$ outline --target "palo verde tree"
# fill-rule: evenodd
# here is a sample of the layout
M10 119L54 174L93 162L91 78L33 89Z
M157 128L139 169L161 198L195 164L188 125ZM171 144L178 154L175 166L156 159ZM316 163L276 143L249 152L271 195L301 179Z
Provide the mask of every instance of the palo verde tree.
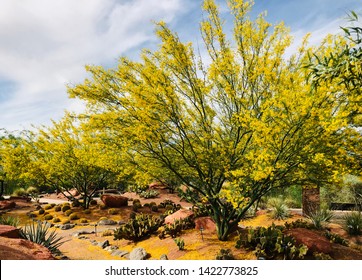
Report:
M63 193L70 200L75 199L70 190L75 189L82 196L84 208L88 208L91 200L97 191L105 187L116 185L119 179L116 172L117 165L120 163L114 154L109 154L109 149L105 150L97 139L97 133L86 131L85 127L81 128L81 124L74 123L71 115L66 115L60 122L53 122L52 127L45 127L34 132L28 132L28 136L21 139L21 145L16 146L19 156L15 156L14 151L11 149L14 144L8 143L7 156L6 166L9 174L16 178L22 178L44 184Z
M311 90L300 67L307 56L305 46L294 56L286 58L285 51L292 41L286 27L282 24L273 26L261 15L254 20L249 19L249 13L252 6L252 1L229 0L228 4L234 20L233 40L228 38L223 30L223 22L214 1L206 0L203 5L206 17L201 23L201 31L207 56L197 56L191 43L186 44L162 22L157 25L156 33L161 42L159 49L153 52L145 50L138 62L121 57L117 69L105 69L101 67L86 67L92 76L83 83L68 89L70 96L86 100L93 114L92 122L106 123L113 130L114 141L121 143L121 151L131 156L133 160L142 159L143 164L151 163L148 168L152 169L152 163L170 172L197 195L195 199L209 205L210 214L216 224L218 239L225 240L254 202L274 188L285 187L297 184L312 184L323 180L327 182L335 179L338 171L342 169L341 161L346 154L340 143L348 133L343 116L335 108L335 97L322 89L317 92Z

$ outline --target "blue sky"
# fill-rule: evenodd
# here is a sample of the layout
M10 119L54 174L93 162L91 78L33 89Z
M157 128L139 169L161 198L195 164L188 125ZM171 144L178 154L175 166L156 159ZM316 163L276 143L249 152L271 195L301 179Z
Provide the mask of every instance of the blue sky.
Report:
M65 110L79 112L83 109L82 102L67 98L66 85L80 83L87 76L83 66L90 64L110 67L115 66L119 56L125 55L137 60L141 48L153 48L158 44L153 32L154 28L152 21L164 20L178 33L183 40L201 44L199 24L202 14L200 9L202 0L45 0L0 0L0 127L11 131L31 128L31 124L36 126L50 124L50 119L59 120L63 115ZM344 24L346 13L351 10L362 11L361 1L343 0L255 0L252 16L256 15L263 11L267 11L267 19L275 23L284 21L295 38L292 48L297 46L303 36L308 32L312 33L311 43L318 43L326 34L339 32L339 26ZM231 28L225 1L219 0L222 13L226 20L227 28Z

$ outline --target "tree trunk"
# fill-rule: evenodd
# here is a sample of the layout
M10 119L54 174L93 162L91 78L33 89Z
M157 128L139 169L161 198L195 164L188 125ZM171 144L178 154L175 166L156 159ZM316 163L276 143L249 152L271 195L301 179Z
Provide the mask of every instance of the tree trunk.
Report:
M320 190L319 186L304 186L302 190L302 208L303 214L304 216L308 216L320 210Z

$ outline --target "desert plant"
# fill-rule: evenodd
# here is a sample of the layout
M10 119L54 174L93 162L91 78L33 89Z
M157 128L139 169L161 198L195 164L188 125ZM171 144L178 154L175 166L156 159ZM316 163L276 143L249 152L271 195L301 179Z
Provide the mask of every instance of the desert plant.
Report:
M21 197L23 196L27 196L28 194L24 188L19 188L15 190L13 194L15 196Z
M6 217L0 216L0 224L3 225L9 225L14 227L18 227L19 226L19 222L20 222L18 217L14 217L8 216Z
M63 221L62 224L69 224L71 222L69 221L71 220L67 219Z
M73 200L71 205L73 206L71 207L80 207L81 205L80 201L78 199L74 199L76 200Z
M141 197L147 199L154 198L158 196L159 194L160 193L156 190L145 190L147 191L143 191L138 195Z
M64 213L69 210L70 210L71 206L70 208L70 205L63 205L61 209L62 212Z
M58 217L54 217L56 218L53 218L52 222L55 223L59 223L61 221Z
M139 199L134 199L132 203L134 205L138 203L139 205L141 203Z
M151 208L151 211L154 212L158 212L158 206L157 205L153 205Z
M319 252L315 252L314 251L313 256L316 260L333 260L333 259L330 255L323 253Z
M32 186L31 186L26 189L26 191L27 195L31 197L34 201L39 202L39 191L36 187Z
M174 239L174 240L179 250L184 250L185 243L183 239L179 238L178 238Z
M170 224L165 224L159 236L160 239L166 238L168 234L170 237L175 238L180 235L181 235L182 231L187 229L194 228L195 226L194 220L190 218L185 218L187 219L183 219L175 220L174 223Z
M74 212L70 209L69 209L67 210L66 210L64 214L67 216L69 216Z
M300 228L313 229L316 227L311 223L305 220L301 219L297 219L297 220L290 222L285 222L284 225L286 229Z
M271 208L271 217L274 219L283 220L289 217L290 216L288 207L287 206L281 198L271 198L268 200L268 204Z
M112 208L108 210L108 214L113 215L119 214L118 213L118 209L114 208Z
M113 236L114 234L114 230L109 229L104 231L103 230L102 235L103 237L108 236Z
M332 218L333 218L333 214L330 210L326 209L320 209L322 210L318 210L312 213L308 216L307 217L314 226L316 229L320 229L324 228L325 224L329 223Z
M133 211L137 212L141 207L142 209L142 205L139 203L134 203L132 207L133 207Z
M91 206L96 206L98 204L96 200L91 200L90 203Z
M61 205L57 205L54 207L54 211L57 212L61 211L62 207Z
M231 250L229 249L220 249L220 250L216 256L215 260L234 260L235 258L231 252Z
M362 232L362 217L361 212L357 212L356 211L349 213L345 214L343 218L344 222L344 227L347 232L351 235L360 235Z
M343 245L343 246L347 246L349 245L348 240L347 240L343 238L339 235L334 233L329 232L331 231L327 231L326 230L325 235L331 242Z
M37 222L33 222L25 227L21 228L20 233L22 238L29 240L33 242L41 245L47 248L54 254L60 253L59 252L59 246L60 246L66 241L62 241L63 237L57 237L57 233L55 231L49 232L50 224L48 223L43 224L39 221Z
M54 207L50 204L46 204L44 207L44 210L49 210L53 208Z
M44 220L49 220L53 219L53 216L50 214L48 214L44 216Z
M103 216L104 217L100 217L99 220L100 221L104 220L108 220L108 218Z
M87 219L83 218L81 218L79 222L85 224L89 222Z
M245 234L239 234L239 239L236 244L236 248L240 248L243 247L254 250L254 252L257 258L270 259L303 259L309 249L304 245L296 245L295 239L292 236L284 235L283 231L286 227L273 225L266 228L265 227L249 228L245 239Z
M148 238L152 234L156 232L163 222L160 219L156 218L151 215L139 214L134 217L136 218L131 219L125 224L122 225L114 231L114 240L121 239L132 240L134 242Z
M38 214L41 215L45 213L45 210L41 208L40 210L39 208Z
M79 219L78 215L76 214L78 213L73 213L69 215L69 219L71 220L75 220Z

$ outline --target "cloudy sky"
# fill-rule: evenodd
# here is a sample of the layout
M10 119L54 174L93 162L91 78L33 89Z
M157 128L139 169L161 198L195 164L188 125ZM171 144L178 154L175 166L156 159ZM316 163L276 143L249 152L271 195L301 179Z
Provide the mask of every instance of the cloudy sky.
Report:
M28 129L33 125L49 124L51 119L57 120L61 118L65 110L78 111L82 110L82 104L76 100L68 99L65 85L80 83L87 76L83 66L88 64L109 67L115 66L119 56L128 56L136 60L141 49L155 47L158 43L153 33L154 27L152 21L164 20L186 41L201 42L198 21L202 16L200 8L203 0L0 0L0 127L11 131ZM362 5L356 0L255 0L253 11L254 15L266 10L268 21L275 22L284 21L294 36L296 45L307 32L313 32L312 42L317 42L328 33L335 33L339 31L339 26L345 24L346 13L352 10L361 12ZM227 23L230 22L224 0L219 0L220 6Z

